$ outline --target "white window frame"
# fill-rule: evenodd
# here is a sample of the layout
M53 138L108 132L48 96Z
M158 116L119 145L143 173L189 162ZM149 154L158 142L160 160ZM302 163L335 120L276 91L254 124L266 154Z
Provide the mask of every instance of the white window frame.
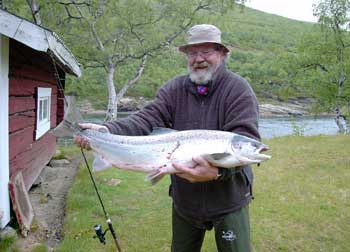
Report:
M51 120L50 122L51 101L51 97L52 89L50 88L46 88L38 87L37 90L37 107L36 119L37 117L36 124L36 135L35 139L37 140L42 136L48 131L50 130Z

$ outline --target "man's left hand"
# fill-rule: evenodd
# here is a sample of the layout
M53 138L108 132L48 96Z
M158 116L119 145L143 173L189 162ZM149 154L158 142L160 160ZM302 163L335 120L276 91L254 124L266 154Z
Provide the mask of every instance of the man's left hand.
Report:
M193 160L196 164L194 167L189 167L185 165L177 163L173 163L173 166L180 172L175 174L176 175L187 180L191 182L202 182L211 181L216 179L218 174L218 168L214 166L213 166L203 158L199 156L200 157L194 157Z

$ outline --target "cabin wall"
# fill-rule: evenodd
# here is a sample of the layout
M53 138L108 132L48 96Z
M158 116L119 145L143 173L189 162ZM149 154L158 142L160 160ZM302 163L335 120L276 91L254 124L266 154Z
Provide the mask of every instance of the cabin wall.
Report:
M10 176L11 176L22 170L25 185L28 191L42 169L49 161L55 153L56 145L56 141L55 137L47 133L35 141L36 115L36 91L37 87L47 87L52 89L51 98L51 115L50 113L51 128L56 127L59 112L57 108L61 106L58 101L62 95L58 94L55 73L51 58L47 55L43 53L35 51L24 45L14 40L10 40L9 71L9 142Z

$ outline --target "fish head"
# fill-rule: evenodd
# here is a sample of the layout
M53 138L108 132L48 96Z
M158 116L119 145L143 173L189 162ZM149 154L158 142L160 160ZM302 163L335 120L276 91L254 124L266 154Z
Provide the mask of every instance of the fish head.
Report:
M244 136L240 135L236 135L232 137L231 142L231 151L246 163L258 163L262 162L271 158L271 157L272 156L268 155L261 153L269 150L269 147L261 142L251 138Z

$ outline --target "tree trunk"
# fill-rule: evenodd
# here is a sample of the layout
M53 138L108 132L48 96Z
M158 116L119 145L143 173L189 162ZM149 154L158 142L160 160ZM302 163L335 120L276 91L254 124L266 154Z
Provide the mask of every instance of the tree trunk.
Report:
M337 123L338 128L338 132L342 134L346 133L346 123L344 119L345 119L341 112L341 109L338 104L335 110L335 118L334 118L336 125Z
M130 87L135 83L136 83L141 76L143 71L145 67L146 61L147 63L147 55L144 55L142 59L139 67L133 79L132 79L126 83L118 93L116 100L117 103L119 103L119 101L125 94Z
M107 69L107 76L108 96L108 106L106 115L105 120L105 122L112 121L117 119L117 109L116 96L116 92L114 84L114 77L115 67L113 63L112 64L112 59L109 59L109 63Z
M27 2L31 10L32 15L35 23L39 25L41 25L42 21L41 23L41 18L39 12L39 5L36 0L27 0Z
M345 133L346 133L346 123L344 126L344 122L345 118L343 114L342 113L341 107L341 103L340 101L342 96L342 92L343 86L345 79L343 74L342 74L338 82L338 89L336 101L336 105L335 112L336 112L335 121L338 127L338 132L342 134Z

